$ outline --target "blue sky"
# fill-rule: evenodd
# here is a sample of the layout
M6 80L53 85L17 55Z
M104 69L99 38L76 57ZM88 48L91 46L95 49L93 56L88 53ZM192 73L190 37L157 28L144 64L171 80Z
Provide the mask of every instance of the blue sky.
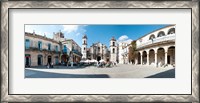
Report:
M114 36L117 41L129 42L133 40L135 40L145 35L146 34L151 32L157 29L164 28L162 27L168 26L163 24L159 25L25 25L25 32L30 32L31 34L34 30L36 34L43 35L45 34L47 37L52 38L53 38L53 32L55 32L55 33L60 31L64 33L66 39L73 39L79 44L80 48L82 44L82 40L81 40L83 35L86 34L88 38L88 47L92 45L92 43L100 42L104 44L108 47L109 47L109 42L112 36Z

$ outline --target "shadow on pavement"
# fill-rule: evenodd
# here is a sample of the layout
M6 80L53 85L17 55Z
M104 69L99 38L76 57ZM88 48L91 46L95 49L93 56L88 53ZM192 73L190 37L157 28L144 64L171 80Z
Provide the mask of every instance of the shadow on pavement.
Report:
M157 74L146 77L144 78L175 78L175 69L171 69L166 71L165 71Z
M91 75L87 74L66 74L54 73L46 72L42 71L30 70L25 69L25 78L110 78L108 75L104 74L95 74ZM28 75L29 74L31 75Z
M52 68L48 68L45 66L33 66L29 68L40 69L83 69L87 67L95 67L93 66L72 66L74 67L68 66L55 66Z

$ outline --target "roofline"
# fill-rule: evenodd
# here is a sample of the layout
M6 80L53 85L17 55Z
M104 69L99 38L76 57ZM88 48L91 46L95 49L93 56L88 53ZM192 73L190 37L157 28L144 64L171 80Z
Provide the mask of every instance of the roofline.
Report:
M46 40L52 42L60 44L59 43L59 42L51 38L46 37L38 34L34 34L29 32L25 32L25 36L34 36L40 39Z
M152 33L156 31L161 30L168 27L173 26L175 26L175 24L171 25L169 25L159 29L157 29L149 33L148 33L141 37L135 40L138 40Z

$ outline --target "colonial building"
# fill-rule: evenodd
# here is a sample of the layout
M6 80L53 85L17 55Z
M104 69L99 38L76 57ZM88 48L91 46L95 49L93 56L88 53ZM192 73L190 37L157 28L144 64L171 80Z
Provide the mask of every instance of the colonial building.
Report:
M167 26L158 30L156 30L136 40L137 51L137 55L135 59L135 64L144 65L153 65L157 66L172 65L174 66L175 64L175 29L175 25L169 25L171 26Z
M53 39L49 38L48 39L45 35L43 36L36 34L34 33L36 32L31 33L25 32L25 66L30 66L47 65L48 63L50 64L52 63L57 65L61 63L75 62L79 62L81 58L82 54L79 52L81 52L81 48L78 46L76 42L71 39L68 39L64 38L64 34L62 32L54 33L53 35Z

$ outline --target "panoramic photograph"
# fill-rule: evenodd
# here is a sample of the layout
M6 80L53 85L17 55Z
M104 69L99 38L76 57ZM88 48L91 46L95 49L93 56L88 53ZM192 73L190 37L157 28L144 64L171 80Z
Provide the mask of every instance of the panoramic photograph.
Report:
M175 31L176 25L172 24L135 24L131 25L101 24L76 25L58 24L52 24L47 25L39 24L28 24L24 26L24 54L24 77L27 78L175 78L175 36L176 38Z

